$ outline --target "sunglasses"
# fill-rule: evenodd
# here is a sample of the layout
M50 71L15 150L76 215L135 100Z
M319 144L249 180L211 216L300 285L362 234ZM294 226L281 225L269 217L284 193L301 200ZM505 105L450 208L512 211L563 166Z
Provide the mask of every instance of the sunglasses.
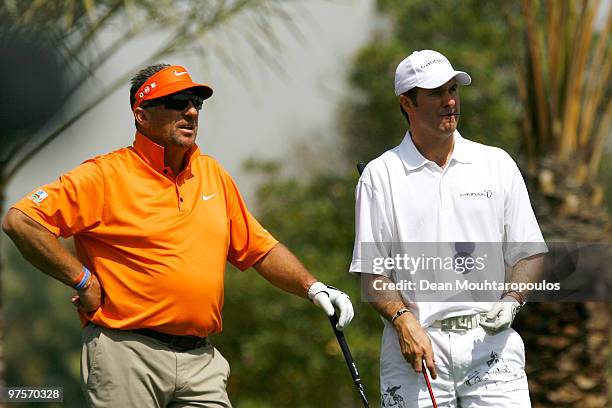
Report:
M159 105L163 104L165 109L181 111L185 110L189 106L189 102L192 102L193 106L199 111L202 107L204 99L198 95L188 94L175 94L156 99L149 101L141 107L145 108Z

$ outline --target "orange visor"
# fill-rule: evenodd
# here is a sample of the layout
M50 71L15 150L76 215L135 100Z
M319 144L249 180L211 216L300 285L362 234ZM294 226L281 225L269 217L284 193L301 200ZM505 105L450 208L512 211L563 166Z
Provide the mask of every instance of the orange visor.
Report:
M134 110L141 105L143 101L159 98L165 96L187 89L192 89L205 100L212 96L213 90L210 86L202 84L194 83L191 78L186 69L181 66L175 65L163 69L152 76L139 88L135 95L135 101L133 107Z

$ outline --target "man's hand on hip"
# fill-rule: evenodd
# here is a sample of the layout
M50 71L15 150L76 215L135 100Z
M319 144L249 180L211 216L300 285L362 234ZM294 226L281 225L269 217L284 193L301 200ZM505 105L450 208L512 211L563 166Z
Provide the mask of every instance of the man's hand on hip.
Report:
M517 313L521 308L521 304L511 296L506 296L495 304L491 310L486 315L485 319L481 319L479 324L488 334L493 335L511 327L511 325Z
M403 314L395 319L393 323L395 329L398 335L401 351L406 360L414 369L418 373L422 372L422 361L425 360L425 364L433 379L437 379L437 374L435 366L435 358L430 338L412 313L408 312Z
M354 312L352 304L348 295L338 289L331 286L328 286L320 282L315 282L308 290L308 298L313 301L316 305L322 308L328 316L332 316L335 312L335 308L339 310L338 322L336 326L337 330L343 330L351 321L354 315Z
M71 301L78 309L87 312L91 312L97 310L102 304L102 292L101 287L96 275L92 274L91 279L91 284L84 289L79 291L74 295L72 296Z

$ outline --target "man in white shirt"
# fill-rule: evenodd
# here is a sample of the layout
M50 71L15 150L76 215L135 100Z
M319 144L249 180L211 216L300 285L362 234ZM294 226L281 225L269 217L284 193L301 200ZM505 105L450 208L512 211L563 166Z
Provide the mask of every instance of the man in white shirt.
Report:
M467 73L454 70L446 57L433 50L416 51L401 62L396 70L395 91L410 128L400 145L386 152L368 164L359 181L356 192L356 237L350 272L361 274L367 293L374 293L385 283L397 283L402 274L399 265L383 270L372 267L374 256L380 256L398 260L397 256L426 257L405 242L432 248L439 254L450 249L453 262L458 256L489 252L485 274L495 275L505 265L511 268L509 282L534 282L542 266L542 254L547 250L531 206L524 181L514 161L501 149L476 143L463 138L456 129L460 113L459 85L470 85L471 79ZM524 346L520 337L510 326L515 315L526 299L527 291L511 288L494 292L496 301L482 302L480 298L444 297L443 291L433 291L434 298L424 298L427 293L410 290L386 290L368 299L383 318L385 324L381 349L381 390L383 407L419 406L433 406L421 372L423 361L431 375L434 394L439 405L451 407L530 407L525 370ZM476 276L468 270L454 276Z

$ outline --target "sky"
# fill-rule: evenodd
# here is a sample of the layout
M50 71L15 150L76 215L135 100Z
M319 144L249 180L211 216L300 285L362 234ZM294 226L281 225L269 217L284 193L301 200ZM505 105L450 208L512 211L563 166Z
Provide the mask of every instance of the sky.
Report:
M374 0L347 0L333 1L312 0L303 2L293 13L304 39L300 40L289 35L280 21L276 22L283 46L276 62L283 67L284 74L278 74L257 58L249 48L228 44L245 72L242 76L216 58L204 61L187 53L157 61L186 66L194 81L210 84L214 90L214 96L206 101L199 120L198 144L203 152L216 158L235 179L250 206L257 181L262 179L245 171L241 164L249 157L278 160L285 166L299 172L300 168L313 165L296 159L305 148L314 151L321 160L333 161L338 150L338 133L336 127L336 110L341 100L347 96L346 74L355 53L368 39L374 24ZM56 179L61 174L77 166L86 159L132 144L135 130L129 104L129 87L126 83L28 162L8 185L6 204L10 205L35 188ZM51 129L83 100L97 87L102 87L112 82L116 74L146 55L145 51L160 40L160 34L138 38L96 71L94 79L86 84L76 97L47 129Z

